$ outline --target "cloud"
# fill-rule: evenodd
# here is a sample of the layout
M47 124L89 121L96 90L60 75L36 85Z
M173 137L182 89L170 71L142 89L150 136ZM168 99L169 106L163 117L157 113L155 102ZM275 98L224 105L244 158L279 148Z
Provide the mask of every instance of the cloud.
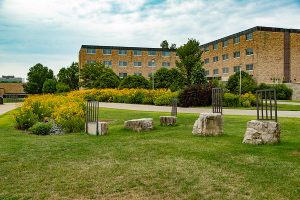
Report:
M0 75L11 74L10 66L14 66L13 73L17 74L24 69L27 70L37 62L45 63L56 71L63 65L68 65L73 61L77 61L79 48L83 44L129 46L158 47L161 41L165 39L179 46L186 42L188 38L195 38L204 43L259 25L292 28L299 28L300 8L299 2L290 0L275 1L267 0L247 1L231 0L217 1L195 0L125 0L34 0L1 0L0 5L0 53L1 57L0 64ZM18 65L21 70L16 70ZM22 72L21 76L27 76Z

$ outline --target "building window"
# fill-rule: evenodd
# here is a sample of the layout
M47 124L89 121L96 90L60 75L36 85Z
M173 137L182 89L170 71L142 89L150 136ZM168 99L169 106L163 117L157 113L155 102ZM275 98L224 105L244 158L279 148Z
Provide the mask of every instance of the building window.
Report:
M141 72L134 72L134 75L139 76L143 75L142 74Z
M168 51L163 51L162 54L164 56L170 56L170 52Z
M109 67L113 66L112 65L112 61L103 61L104 66Z
M253 64L247 64L246 66L246 70L249 71L253 71Z
M252 40L253 38L253 33L250 33L246 34L246 41Z
M234 66L233 70L235 73L240 71L240 66Z
M127 65L127 61L119 61L119 66L122 67L126 67Z
M149 67L155 67L156 66L156 62L149 61L148 64Z
M142 55L142 51L140 50L134 50L134 56L141 56Z
M112 50L110 49L103 49L103 54L106 55L111 55L112 54Z
M218 56L214 56L216 57L213 57L213 62L217 62L218 60Z
M148 55L151 56L156 56L156 51L148 51Z
M208 52L209 50L209 46L206 46L205 48L205 52Z
M127 75L127 73L119 73L119 77L121 78L125 78Z
M96 49L87 48L86 51L87 54L96 54Z
M213 45L213 49L216 50L218 49L218 43L214 43Z
M170 67L170 63L168 62L164 62L161 64L163 65L161 66L166 68Z
M204 61L205 64L208 64L209 62L209 58L206 58Z
M127 55L127 50L119 50L119 53L117 54L122 55Z
M236 44L240 43L240 36L238 36L233 39L233 43Z
M87 64L97 63L96 62L95 60L87 60Z
M205 75L208 76L209 76L209 70L205 70Z
M219 74L218 69L214 69L213 72L214 75L218 75Z
M142 66L142 62L138 61L135 61L134 63L134 67L141 67Z
M246 51L246 55L253 55L253 49L251 48L247 48Z
M223 60L228 60L229 57L228 54L223 54L222 56Z
M223 67L222 69L222 73L225 74L227 74L229 72L229 68L227 67Z
M234 52L234 56L233 54L234 58L240 58L240 51L238 51Z
M228 40L224 40L222 44L223 49L224 48L228 46Z

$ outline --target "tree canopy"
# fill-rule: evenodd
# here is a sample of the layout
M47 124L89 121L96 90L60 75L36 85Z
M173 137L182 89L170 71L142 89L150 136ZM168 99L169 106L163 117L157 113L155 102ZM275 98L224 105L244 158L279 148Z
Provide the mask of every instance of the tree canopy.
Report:
M71 90L75 90L79 89L79 67L77 62L73 62L70 67L65 68L61 68L57 76L58 78L58 82L64 83L64 84L68 85Z
M164 68L162 68L158 70L157 71L154 75L154 78L155 88L167 88L173 90L171 91L176 91L180 89L184 86L183 78L181 74L179 73L177 69L174 68L170 69Z
M241 89L241 94L248 93L246 92L250 92L254 93L257 87L256 83L252 77L247 73L243 71L241 71L241 75L242 79L241 81L242 85ZM240 82L240 72L236 72L236 73L230 76L228 80L226 87L230 92L235 94L239 94Z
M121 81L121 83L119 87L122 88L144 88L148 89L149 87L149 81L144 78L143 76L134 75L130 75L126 77Z

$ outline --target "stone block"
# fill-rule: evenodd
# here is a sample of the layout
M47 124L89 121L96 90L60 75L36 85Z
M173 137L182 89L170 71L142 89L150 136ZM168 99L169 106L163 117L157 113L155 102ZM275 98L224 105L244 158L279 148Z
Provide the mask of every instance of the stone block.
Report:
M252 120L247 122L247 128L244 136L243 143L252 144L269 144L278 143L280 140L280 132L281 132L280 128L279 123L272 121L264 121Z
M176 124L177 117L173 116L160 116L160 125L165 126L165 125L168 126L175 126Z
M104 135L108 134L108 123L106 122L98 122L98 134L100 135ZM87 133L91 135L97 135L97 122L88 122L87 127Z
M192 130L193 135L210 136L215 136L223 134L223 118L222 114L218 113L201 113L199 117L195 122L193 128L193 132Z
M143 131L148 131L152 129L153 129L154 123L153 124L153 119L151 118L143 118L139 119L135 119L129 120L124 122L124 128L129 129L131 129L138 132Z

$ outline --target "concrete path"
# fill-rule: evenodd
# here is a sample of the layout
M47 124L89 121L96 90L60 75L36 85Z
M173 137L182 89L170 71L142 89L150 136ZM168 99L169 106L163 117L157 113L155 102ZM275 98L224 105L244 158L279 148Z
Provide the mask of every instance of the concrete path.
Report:
M2 105L0 105L0 115L1 115L5 113L15 109L21 106L21 104L19 103L5 103Z
M100 102L100 107L107 108L121 109L130 110L151 111L164 112L171 112L171 107L167 106L160 106L148 105L134 104L114 103L110 103ZM225 115L241 115L256 116L256 110L250 110L230 109L224 109L223 111ZM212 112L211 108L188 108L178 107L178 113L197 113L197 114L205 112ZM300 111L278 111L278 117L289 117L300 118Z
M287 102L281 101L277 101L277 104L281 104L290 105L299 105L300 107L300 102Z

